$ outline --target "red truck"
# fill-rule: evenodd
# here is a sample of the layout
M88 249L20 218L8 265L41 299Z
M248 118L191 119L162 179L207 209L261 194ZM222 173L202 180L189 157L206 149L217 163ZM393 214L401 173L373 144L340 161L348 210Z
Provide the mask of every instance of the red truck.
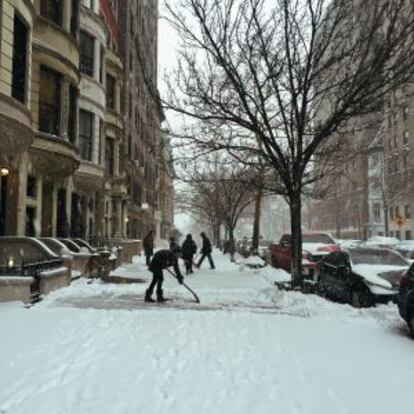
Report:
M324 256L334 251L341 251L340 247L330 235L325 233L309 233L307 234L302 234L302 270L304 277L314 279L316 276L315 268L316 269L318 261ZM287 272L291 272L292 263L291 258L291 234L284 234L278 243L269 245L272 266L286 270Z

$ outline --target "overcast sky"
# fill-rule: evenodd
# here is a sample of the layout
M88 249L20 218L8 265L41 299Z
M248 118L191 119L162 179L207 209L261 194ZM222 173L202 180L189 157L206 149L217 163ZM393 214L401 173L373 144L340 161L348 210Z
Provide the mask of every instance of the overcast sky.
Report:
M160 0L160 12L158 40L158 87L162 96L165 92L165 86L163 81L164 73L174 67L176 62L176 52L178 43L178 39L174 31L163 18L164 12L164 0ZM176 211L175 218L175 225L184 235L190 232L191 220L188 214L178 213ZM171 124L171 115L169 115L168 120ZM166 124L163 126L167 126L167 122Z

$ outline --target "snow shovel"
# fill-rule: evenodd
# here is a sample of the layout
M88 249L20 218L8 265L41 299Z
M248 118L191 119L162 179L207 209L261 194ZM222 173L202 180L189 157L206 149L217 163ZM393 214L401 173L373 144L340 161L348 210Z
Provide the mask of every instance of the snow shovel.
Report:
M195 299L195 301L196 303L200 303L200 300L196 293L188 286L184 283L181 284L185 287L185 288L191 292ZM175 278L178 280L178 278L171 270L167 268L166 270Z

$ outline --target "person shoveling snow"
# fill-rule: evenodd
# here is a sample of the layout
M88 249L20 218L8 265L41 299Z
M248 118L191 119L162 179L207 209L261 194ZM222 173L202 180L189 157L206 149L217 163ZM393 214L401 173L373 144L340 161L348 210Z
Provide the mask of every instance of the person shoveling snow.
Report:
M183 284L184 278L182 275L178 265L178 260L181 254L181 249L179 246L175 246L172 250L166 249L156 252L151 261L148 268L153 273L153 277L148 289L146 290L145 299L146 302L155 302L151 297L156 284L157 286L156 294L158 303L166 301L163 295L162 285L164 280L163 274L163 270L173 266L178 283Z

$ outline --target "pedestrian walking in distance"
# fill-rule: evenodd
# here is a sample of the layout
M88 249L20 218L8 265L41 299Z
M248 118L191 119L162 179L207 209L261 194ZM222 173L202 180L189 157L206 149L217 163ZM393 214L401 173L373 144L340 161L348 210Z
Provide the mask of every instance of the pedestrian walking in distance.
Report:
M144 237L143 242L144 251L146 258L146 265L148 266L150 263L151 256L153 256L154 252L154 231L152 230Z
M200 267L206 256L208 258L210 265L210 269L215 269L215 266L213 260L211 256L212 248L211 243L209 239L203 231L200 235L202 238L201 258L200 259L197 264L197 268L201 268Z
M170 240L170 250L173 250L174 247L178 246L178 244L175 238L176 237L171 236L169 240Z
M187 275L193 273L192 265L193 263L193 258L197 251L197 246L193 239L191 234L188 234L185 240L182 245L182 254L181 256L185 263L186 269L186 273Z
M153 257L148 268L152 272L153 276L151 283L146 291L145 300L147 302L154 302L152 296L155 286L157 287L156 292L158 302L162 302L166 301L163 295L162 285L164 279L163 274L163 270L169 267L173 267L178 280L181 285L184 280L179 268L178 264L178 260L181 254L181 249L179 246L175 246L173 250L167 249L157 251Z

